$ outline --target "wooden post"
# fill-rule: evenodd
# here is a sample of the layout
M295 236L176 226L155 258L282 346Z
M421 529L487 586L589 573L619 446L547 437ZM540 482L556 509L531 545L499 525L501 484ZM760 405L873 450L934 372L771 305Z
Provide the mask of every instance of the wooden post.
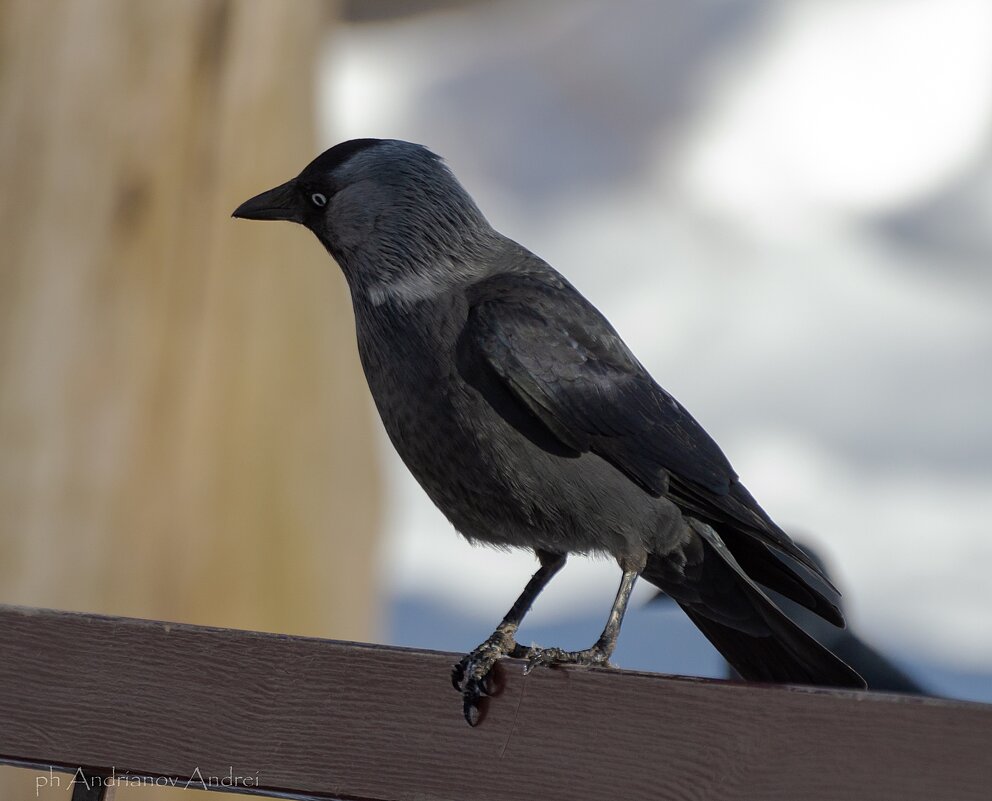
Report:
M291 225L250 225L229 216L245 198L292 176L314 156L314 63L334 5L315 0L284 2L210 0L10 0L0 5L0 238L3 242L0 294L0 594L3 601L350 638L369 637L377 614L373 581L379 485L370 442L373 414L358 368L352 321L343 278L312 236Z

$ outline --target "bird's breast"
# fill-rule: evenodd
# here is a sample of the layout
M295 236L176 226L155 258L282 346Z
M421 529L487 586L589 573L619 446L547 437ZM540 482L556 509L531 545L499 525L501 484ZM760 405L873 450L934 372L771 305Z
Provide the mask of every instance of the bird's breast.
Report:
M458 373L455 360L455 342L465 315L456 302L424 309L384 310L379 306L356 316L359 351L368 384L387 433L400 455L418 478L437 461L432 454L440 454L440 458L451 459L454 451L475 444L472 426L465 424L473 401L468 387Z
M453 303L442 308L394 314L382 319L374 308L365 316L356 315L360 355L370 390L388 436L404 463L441 511L466 536L512 545L522 544L510 541L535 525L536 512L528 502L520 468L528 458L523 440L498 417L477 391L467 384L457 369L455 348L465 317L464 305Z
M454 304L427 314L393 315L386 320L356 315L360 354L370 389L390 441L412 474L449 521L467 538L505 546L542 547L550 550L623 552L635 536L640 516L650 512L651 498L595 455L574 459L557 456L539 447L505 421L458 372L455 346L464 323L465 310ZM619 502L630 515L626 522L603 511L616 508Z

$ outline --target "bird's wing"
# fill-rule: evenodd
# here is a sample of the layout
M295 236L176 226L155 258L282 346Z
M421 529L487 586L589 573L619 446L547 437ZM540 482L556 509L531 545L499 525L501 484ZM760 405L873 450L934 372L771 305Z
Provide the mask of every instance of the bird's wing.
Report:
M599 311L557 273L549 272L500 274L477 283L469 290L467 319L458 341L457 360L460 373L504 419L545 450L568 457L590 452L603 458L653 496L665 496L704 521L729 524L758 540L746 544L757 561L764 560L755 550L769 545L819 572L768 517L741 484L723 452L691 415L647 373Z
M463 375L506 418L507 393L533 416L562 446L575 454L592 452L605 459L652 495L667 495L672 474L711 494L726 495L737 477L721 450L684 408L651 378L600 312L558 275L505 273L473 286L467 320L458 343L458 363ZM519 427L526 424L519 418L510 421Z

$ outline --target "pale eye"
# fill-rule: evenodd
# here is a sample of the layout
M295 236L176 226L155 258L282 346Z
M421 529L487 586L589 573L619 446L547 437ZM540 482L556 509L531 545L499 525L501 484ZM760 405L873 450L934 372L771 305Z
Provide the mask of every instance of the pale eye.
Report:
M314 205L318 207L324 207L327 202L326 196L320 193L315 193L311 195L311 200Z

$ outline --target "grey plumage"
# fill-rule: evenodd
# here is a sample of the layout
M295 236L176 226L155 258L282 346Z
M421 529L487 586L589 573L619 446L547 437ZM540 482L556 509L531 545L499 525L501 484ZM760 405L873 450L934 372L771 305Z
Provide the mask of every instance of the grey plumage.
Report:
M354 140L326 151L292 180L241 205L235 217L295 220L312 230L343 269L353 301L359 350L372 395L393 445L429 496L462 535L473 541L534 549L544 565L496 633L455 667L455 681L464 690L466 714L472 723L493 662L502 654L528 655L532 664L606 663L635 577L638 573L672 596L745 678L863 687L858 675L790 622L766 596L756 582L776 590L837 624L843 624L835 590L802 551L770 520L740 482L723 453L687 411L652 379L605 318L553 268L518 244L495 231L441 160L424 147L394 140ZM571 553L610 553L626 575L604 636L591 650L571 653L552 649L521 649L512 638L532 599Z

